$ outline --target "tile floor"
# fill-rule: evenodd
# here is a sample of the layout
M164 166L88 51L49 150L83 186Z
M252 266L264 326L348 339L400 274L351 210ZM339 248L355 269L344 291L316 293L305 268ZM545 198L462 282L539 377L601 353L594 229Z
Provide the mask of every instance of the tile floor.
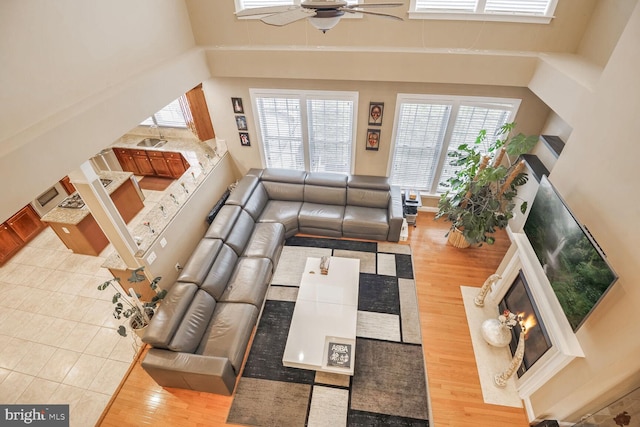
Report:
M98 285L111 278L110 272L100 266L113 250L110 244L98 257L73 254L48 227L0 269L0 380L0 404L70 404L71 426L87 426L94 425L132 362L138 345L132 335L122 338L115 330L121 323L112 317L112 292L96 290ZM162 196L162 192L143 190L145 197L145 207L128 225L134 227Z

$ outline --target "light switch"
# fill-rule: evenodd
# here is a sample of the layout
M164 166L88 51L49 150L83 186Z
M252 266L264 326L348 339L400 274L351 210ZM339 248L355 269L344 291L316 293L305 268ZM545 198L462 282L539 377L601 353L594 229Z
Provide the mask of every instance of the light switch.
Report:
M165 238L163 237L160 242L161 247L164 248L167 244L167 242Z
M150 265L155 261L157 257L155 253L156 252L151 252L147 259L148 264Z

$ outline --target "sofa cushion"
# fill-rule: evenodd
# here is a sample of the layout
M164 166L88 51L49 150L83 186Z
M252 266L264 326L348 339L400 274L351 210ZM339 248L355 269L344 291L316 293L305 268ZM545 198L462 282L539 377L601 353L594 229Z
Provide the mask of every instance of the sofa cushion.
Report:
M265 206L269 200L269 197L262 183L258 183L255 188L251 196L245 204L244 209L246 211L251 215L253 219L257 221Z
M208 327L205 333L202 341L196 352L203 355L208 356L220 357L229 359L237 376L241 368L247 345L258 317L258 309L251 304L237 303L225 303L219 302L217 304Z
M389 200L390 196L389 191L391 188L387 177L357 175L349 177L347 184L347 205L380 208L387 208L389 204Z
M241 179L239 180L236 186L231 193L227 199L226 204L231 205L235 205L243 207L251 196L255 187L259 181L259 177L252 175L246 175Z
M345 208L343 205L328 205L304 202L302 206L299 215L299 227L301 231L306 233L305 229L323 229L335 231L341 233L342 231L342 225Z
M304 185L307 172L287 169L268 168L263 171L261 180L270 200L297 201L302 201L304 193Z
M162 348L168 348L170 342L181 323L184 316L187 311L198 288L194 283L180 282L176 282L169 290L153 317L144 334L143 341L155 347Z
M285 228L285 238L290 237L298 232L298 215L303 202L270 200L265 207L259 219L259 222L264 222L271 223L275 222L283 224Z
M219 300L221 302L236 302L252 304L257 308L261 309L271 276L272 272L272 268L270 260L266 258L251 258L241 257L238 262L228 283L223 295Z
M208 274L200 286L200 288L208 293L218 301L225 289L238 259L238 256L234 250L229 246L224 244L221 248L216 259L213 264Z
M184 282L192 282L199 286L207 275L223 243L221 239L201 239L192 254L191 254L179 276L177 281Z
M246 211L242 210L239 214L233 229L228 236L225 242L228 245L240 256L243 252L248 241L252 234L255 223L252 217Z
M346 186L347 176L338 174L328 173L310 173L307 177L304 194L304 201L312 203L330 205L340 205L344 206L346 203Z
M203 335L210 321L216 305L216 300L206 292L198 289L191 303L174 335L168 347L169 349L174 351L191 353L195 352L202 340Z
M358 238L363 238L377 240L386 240L389 227L387 217L388 208L380 209L357 206L346 206L343 224L343 234L345 237Z
M257 257L268 258L271 262L274 268L278 260L284 240L285 231L283 225L279 223L257 223L255 227L250 239L246 246L242 256L247 257Z
M212 239L217 239L226 240L233 229L236 221L242 209L240 206L232 205L224 205L219 211L215 218L207 230L204 237Z

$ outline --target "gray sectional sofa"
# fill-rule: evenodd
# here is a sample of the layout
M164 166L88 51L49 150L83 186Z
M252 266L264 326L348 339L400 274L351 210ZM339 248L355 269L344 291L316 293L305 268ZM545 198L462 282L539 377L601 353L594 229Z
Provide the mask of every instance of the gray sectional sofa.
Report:
M389 185L388 180L382 177L313 173L280 169L252 169L236 185L189 259L177 280L170 289L146 331L143 340L151 346L141 365L160 386L182 388L228 395L232 394L253 329L257 322L269 283L278 261L285 239L299 233L325 236L394 241L399 240L403 217L400 189Z

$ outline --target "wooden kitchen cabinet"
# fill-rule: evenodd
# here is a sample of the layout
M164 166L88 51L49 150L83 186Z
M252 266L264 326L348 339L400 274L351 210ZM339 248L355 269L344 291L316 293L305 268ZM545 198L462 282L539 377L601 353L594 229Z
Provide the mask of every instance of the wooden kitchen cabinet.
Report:
M67 176L66 176L59 181L67 193L69 195L73 194L76 190L74 185L71 182L69 177Z
M131 179L128 179L111 194L110 197L125 223L129 223L144 207L144 204L137 191Z
M146 150L133 150L133 158L136 165L140 173L139 174L144 176L149 175L155 175L155 171L147 154Z
M75 253L89 255L98 256L104 248L108 245L109 241L101 229L93 216L89 214L77 224L67 224L51 222L49 225L67 247Z
M27 205L6 222L9 226L25 243L29 241L42 231L47 226L41 222L39 217L30 205Z
M6 223L0 224L0 265L2 265L23 247L24 243L9 227Z
M0 226L0 266L42 231L47 225L41 222L39 217L30 205L27 205Z
M162 151L148 151L147 154L154 170L157 176L166 177L174 177L170 169L167 161Z
M140 171L134 159L133 154L134 150L126 148L118 148L113 149L114 152L123 170L125 171L134 173L136 175L141 175Z
M162 152L165 158L172 177L176 178L176 179L181 177L189 167L188 163L184 158L181 153L173 152Z

